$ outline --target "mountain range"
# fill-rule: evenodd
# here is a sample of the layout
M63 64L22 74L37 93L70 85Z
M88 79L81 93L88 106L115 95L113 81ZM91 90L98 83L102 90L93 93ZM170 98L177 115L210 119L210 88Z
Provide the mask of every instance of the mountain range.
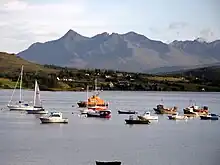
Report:
M85 37L70 29L66 34L59 39L42 43L35 43L25 50L16 55L27 60L41 64L51 64L60 66L64 66L82 69L87 68L109 69L133 72L160 72L173 71L181 69L187 69L199 67L206 65L219 64L220 60L220 39L209 43L199 39L191 41L174 41L169 44L164 43L160 41L152 40L143 35L134 32L130 32L123 34L119 34L115 33L109 34L105 32L91 37Z

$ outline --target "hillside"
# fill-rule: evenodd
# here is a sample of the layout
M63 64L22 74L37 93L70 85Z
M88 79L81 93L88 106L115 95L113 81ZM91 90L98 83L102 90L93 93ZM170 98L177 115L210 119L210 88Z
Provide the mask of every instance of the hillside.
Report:
M198 78L196 79L202 81L206 82L219 83L220 86L220 66L209 66L211 67L206 67L194 69L188 70L180 73L172 74L168 74L171 75L178 75L176 76L181 75L187 77L191 77Z
M88 68L111 69L132 72L146 72L155 69L153 73L164 71L169 71L178 70L181 68L187 68L199 65L210 64L220 62L220 58L218 54L220 53L220 46L218 41L210 43L204 43L198 40L182 42L183 41L175 41L171 44L167 44L160 41L152 40L143 35L132 32L121 34L115 33L109 34L105 32L91 37L86 37L70 29L64 36L56 40L43 43L34 43L27 49L17 54L18 56L30 61L42 64L52 64L54 65L72 67L82 69Z
M14 87L15 82L16 82L20 72L20 68L22 64L24 65L23 86L27 88L33 89L34 81L36 79L38 80L41 90L50 90L55 91L59 90L72 91L78 91L85 90L87 85L89 85L90 89L94 89L94 80L97 79L98 83L98 87L103 90L126 90L139 91L137 90L146 91L201 91L203 88L207 91L220 91L220 86L219 79L216 79L216 77L220 77L219 68L208 69L204 71L205 75L203 77L199 77L203 71L197 70L188 74L188 72L180 74L164 75L156 76L158 75L152 75L141 73L125 72L109 70L91 69L79 69L67 68L51 65L41 65L29 62L12 54L2 53L0 55L1 72L0 77L0 88L4 88L9 89ZM214 70L219 69L216 71Z
M15 72L20 71L21 67L21 65L24 65L24 68L25 72L34 72L41 71L49 73L50 72L56 72L56 70L55 69L45 68L44 66L34 63L30 62L19 57L14 54L10 54L2 52L0 52L0 66L1 74L7 73L11 73Z

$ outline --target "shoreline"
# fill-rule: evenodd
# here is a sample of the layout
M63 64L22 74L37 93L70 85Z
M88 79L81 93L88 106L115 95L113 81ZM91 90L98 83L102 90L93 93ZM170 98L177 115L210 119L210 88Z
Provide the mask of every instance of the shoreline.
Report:
M195 91L180 91L182 90L176 91L177 90L173 91L172 90L166 91L150 90L101 90L100 92L108 91L113 92L177 92L188 93L186 92L199 93L197 92L202 93L220 93L219 91L199 91L201 90ZM68 90L64 89L53 89L45 90L41 89L41 91L57 92L87 92L86 90L82 90L66 89ZM15 88L0 88L0 90L12 90ZM26 90L33 91L33 89L27 88L23 88L23 90ZM93 92L93 90L89 90L88 92ZM19 90L18 88L17 90Z

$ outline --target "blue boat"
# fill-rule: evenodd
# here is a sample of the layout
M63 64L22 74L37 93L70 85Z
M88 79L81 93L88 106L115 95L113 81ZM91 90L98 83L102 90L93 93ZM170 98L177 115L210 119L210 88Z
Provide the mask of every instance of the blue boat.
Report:
M206 114L208 115L204 115L200 116L201 120L218 120L219 119L219 115L218 115L211 113Z

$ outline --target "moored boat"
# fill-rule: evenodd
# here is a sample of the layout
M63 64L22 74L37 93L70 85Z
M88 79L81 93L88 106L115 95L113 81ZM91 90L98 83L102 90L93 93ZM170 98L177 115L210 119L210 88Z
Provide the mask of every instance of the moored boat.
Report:
M111 110L104 110L100 111L99 109L99 111L95 110L96 111L91 111L87 112L87 117L91 117L106 118L111 118Z
M121 110L118 110L118 114L137 114L139 112L129 110L127 111L123 110L125 111Z
M176 114L169 115L168 118L170 120L185 120L189 118L186 116L180 116L177 111Z
M77 103L80 108L87 107L92 107L96 106L103 107L108 107L109 105L110 104L104 101L104 100L99 97L99 94L101 93L97 92L97 79L95 79L95 89L94 94L90 97L88 97L88 85L87 88L87 100L85 101L81 101L77 102Z
M131 124L129 125L138 124L150 124L150 121L146 119L141 119L137 117L135 120L133 117L134 116L129 116L129 119L125 119L126 124Z
M184 113L185 114L189 114L200 115L204 115L208 114L209 111L207 106L200 107L195 105L191 105L193 106L188 106L188 107L183 109Z
M96 161L96 165L121 165L121 162L119 161Z
M177 107L175 106L171 108L165 108L164 105L160 104L156 106L158 107L157 108L154 108L154 112L155 110L156 114L175 114L177 111Z
M139 115L138 118L140 119L153 120L158 120L158 116L152 116L149 111L145 112L143 115Z
M44 123L68 123L68 119L67 118L63 118L62 115L62 113L60 112L51 112L50 116L46 117L40 117L41 122Z
M11 98L7 106L10 110L11 111L21 111L32 110L33 108L33 106L28 104L29 103L25 103L23 100L22 86L23 72L23 65L22 65L20 74L16 83L14 89L12 93ZM12 102L15 91L17 88L19 82L20 90L19 88L20 96L19 101L14 103Z
M209 113L206 115L201 115L200 118L202 120L218 120L219 119L219 115L213 114L214 113Z
M33 101L34 103L33 109L26 110L27 113L30 114L46 114L49 112L47 111L43 108L42 103L40 97L40 93L39 86L37 82L37 80L35 80L35 84L34 97Z
M110 104L106 103L95 103L97 104L93 103L92 103L88 101L89 102L85 101L81 101L77 102L77 103L80 108L83 108L87 106L88 103L88 107L92 107L96 105L99 106L109 107L107 106ZM95 96L96 98L98 97L96 96ZM92 95L92 97L93 97L93 96ZM90 96L90 98L91 98L91 97Z

